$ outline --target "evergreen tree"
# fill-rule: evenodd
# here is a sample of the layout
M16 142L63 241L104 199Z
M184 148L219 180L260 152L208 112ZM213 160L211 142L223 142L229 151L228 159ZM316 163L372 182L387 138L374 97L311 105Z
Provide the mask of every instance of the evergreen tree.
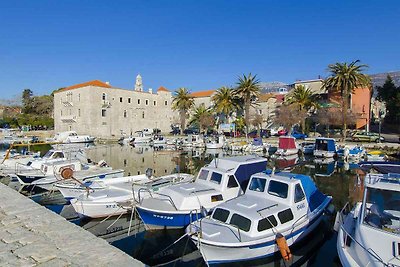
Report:
M377 98L379 100L385 102L387 113L385 120L391 123L400 123L400 87L396 87L390 75L388 75L386 80L383 86L377 86L376 88L378 93Z

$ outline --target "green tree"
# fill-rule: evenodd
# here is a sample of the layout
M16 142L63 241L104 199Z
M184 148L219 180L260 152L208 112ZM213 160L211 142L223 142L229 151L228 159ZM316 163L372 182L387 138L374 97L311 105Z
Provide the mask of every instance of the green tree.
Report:
M195 108L194 112L189 122L189 124L193 124L199 127L200 133L201 133L206 129L214 126L215 119L213 115L212 116L212 111L208 108L206 108L204 104L201 105Z
M239 80L238 80L236 89L234 91L237 96L243 100L244 106L244 110L246 130L246 134L248 134L250 122L250 113L249 115L251 105L255 102L255 100L259 97L261 89L259 85L259 81L256 77L257 75L252 76L251 72L248 76L247 76L243 74L243 77L239 77Z
M22 112L25 113L31 113L33 109L33 100L32 95L33 97L33 92L29 89L24 89L22 95L22 105L23 103Z
M179 112L181 128L181 134L183 134L184 129L186 125L186 119L188 115L188 111L194 106L194 100L187 89L185 88L179 88L179 89L175 91L173 97L172 106L173 110L177 110Z
M240 106L239 107L239 102L232 89L227 87L220 87L216 92L211 98L213 105L214 110L219 114L222 114L224 118L224 122L226 122L226 120L233 112L238 110Z
M342 104L343 138L347 137L346 136L347 126L347 111L349 107L349 102L352 94L357 87L369 87L371 84L371 80L369 76L362 73L368 66L364 64L358 65L359 60L355 60L349 64L347 63L337 63L328 65L328 69L331 74L323 83L323 88L329 91L334 92L339 92L341 97Z
M289 104L297 104L299 111L306 111L306 115L312 108L316 109L318 106L318 95L314 93L308 88L307 88L303 85L298 85L289 94L286 101ZM303 118L298 118L300 119L302 131L304 132L306 131L305 127L305 123L306 117L301 117Z
M385 102L387 113L385 120L394 123L400 123L400 87L396 87L390 75L388 75L386 80L383 86L377 86L376 88L378 92L377 99L381 101Z

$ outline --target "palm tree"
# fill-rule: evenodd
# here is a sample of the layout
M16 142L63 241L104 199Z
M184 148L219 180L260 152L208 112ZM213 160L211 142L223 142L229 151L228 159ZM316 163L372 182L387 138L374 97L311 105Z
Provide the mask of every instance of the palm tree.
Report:
M204 104L199 105L201 106L196 107L192 116L189 122L189 124L194 124L199 126L199 132L202 133L204 128L205 129L214 126L215 119L210 109L206 108Z
M194 100L187 89L185 88L179 88L179 89L175 91L173 97L172 106L173 110L178 110L179 112L181 128L181 133L182 135L185 127L185 123L188 112L194 105Z
M252 76L251 72L248 76L247 76L243 74L243 77L239 77L239 81L237 83L237 87L234 91L235 95L236 95L242 99L244 104L245 117L246 133L248 133L249 125L250 124L249 117L250 106L252 105L252 101L259 97L260 93L260 90L259 81L256 77L257 75Z
M340 93L342 102L343 136L344 139L346 137L347 123L347 112L351 95L357 87L366 87L371 85L371 80L369 76L361 72L369 66L365 65L366 64L357 65L361 60L355 60L349 64L347 63L337 63L328 65L328 69L332 75L323 82L323 88L329 91L334 92Z
M238 100L234 93L234 91L230 88L224 86L224 87L219 88L211 98L212 102L214 103L213 107L215 111L216 112L223 115L224 117L224 121L235 111L240 108Z
M297 85L294 90L290 92L286 101L287 101L288 104L297 104L298 106L299 111L303 111L304 109L307 113L311 108L317 108L318 104L317 99L318 99L318 95L314 93L308 88L307 88L303 85ZM301 127L303 132L305 132L305 117L301 118Z

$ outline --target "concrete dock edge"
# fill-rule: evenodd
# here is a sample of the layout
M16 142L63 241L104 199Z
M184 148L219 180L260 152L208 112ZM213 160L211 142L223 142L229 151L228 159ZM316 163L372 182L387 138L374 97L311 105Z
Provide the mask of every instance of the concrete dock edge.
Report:
M7 266L120 266L145 266L144 264L111 245L104 240L98 237L74 224L69 222L62 217L29 199L3 184L0 182L0 266Z

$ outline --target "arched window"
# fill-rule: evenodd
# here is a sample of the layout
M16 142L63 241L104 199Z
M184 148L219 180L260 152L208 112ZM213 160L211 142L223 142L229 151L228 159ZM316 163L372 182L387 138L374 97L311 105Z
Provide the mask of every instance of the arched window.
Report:
M102 99L103 101L106 100L107 97L106 93L103 93L102 95Z
M124 114L123 112L124 116L125 119L127 116L127 110L124 110Z

